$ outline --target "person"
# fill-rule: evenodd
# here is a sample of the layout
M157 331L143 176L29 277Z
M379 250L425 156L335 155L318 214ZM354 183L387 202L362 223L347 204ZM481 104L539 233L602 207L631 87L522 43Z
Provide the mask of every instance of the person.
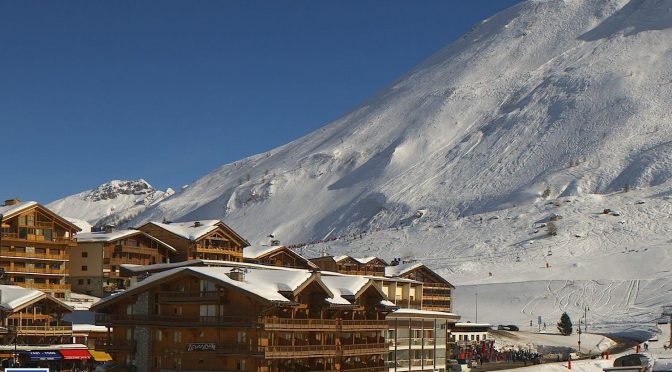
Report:
M644 345L644 351L648 351L648 348L649 346L647 342L645 342Z

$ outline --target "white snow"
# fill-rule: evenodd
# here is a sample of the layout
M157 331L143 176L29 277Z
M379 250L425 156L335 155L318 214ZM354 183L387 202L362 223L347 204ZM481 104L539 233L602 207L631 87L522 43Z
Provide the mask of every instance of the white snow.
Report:
M7 285L0 285L0 306L4 311L8 311L10 312L26 303L38 298L46 296L43 292L37 290L29 289L17 286Z
M22 202L12 205L4 206L0 206L0 215L3 215L3 219L9 218L14 215L28 208L38 204L37 202L31 201L26 202Z
M176 235L189 240L194 241L207 234L217 229L217 225L222 221L219 220L201 220L197 221L162 223L153 221L149 223L160 227Z

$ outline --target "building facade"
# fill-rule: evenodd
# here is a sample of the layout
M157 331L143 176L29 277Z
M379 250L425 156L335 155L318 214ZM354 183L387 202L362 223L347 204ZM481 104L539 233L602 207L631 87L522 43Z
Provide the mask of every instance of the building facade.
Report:
M307 269L309 270L318 269L318 266L292 250L282 246L250 246L243 249L244 261L250 263L254 263L271 266Z
M0 267L4 272L2 279L7 283L40 290L49 293L58 298L70 298L70 286L66 280L68 276L67 264L69 260L69 251L76 246L75 233L81 230L78 227L36 202L22 202L16 199L6 201L0 208Z
M347 371L375 372L387 370L385 360L389 348L383 336L389 326L384 316L391 310L382 292L368 278L348 276L322 276L319 272L293 269L221 267L180 267L153 274L125 292L105 299L93 306L97 323L111 328L110 338L102 348L111 353L116 361L147 371L197 371L220 370L245 371Z
M167 263L176 252L175 248L139 230L110 230L103 232L78 233L76 237L78 245L70 249L70 259L67 266L69 273L67 280L74 292L101 297L105 296L116 291L126 289L126 279L120 276L120 269L122 264L149 265L160 263Z
M448 330L459 320L459 316L448 313L410 309L400 309L387 316L389 327L387 338L390 342L388 359L389 372L406 371L445 371L452 344L452 340L448 336Z
M452 313L452 291L455 287L445 279L430 269L422 263L416 262L401 263L395 262L395 265L386 267L386 276L391 277L395 277L414 280L422 283L422 309L430 311L439 311Z
M176 249L175 261L185 261L195 259L217 260L243 262L243 248L250 245L248 241L243 238L221 221L217 220L196 221L168 223L150 222L139 227L140 230Z

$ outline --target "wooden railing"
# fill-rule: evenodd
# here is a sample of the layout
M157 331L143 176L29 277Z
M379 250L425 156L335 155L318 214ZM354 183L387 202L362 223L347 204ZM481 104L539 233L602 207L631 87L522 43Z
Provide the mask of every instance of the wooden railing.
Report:
M336 356L338 345L303 345L301 346L269 346L265 348L265 358L277 358L300 357L321 357Z
M375 343L373 344L351 344L341 345L341 349L344 356L358 355L367 354L376 354L387 353L389 348L388 343Z
M341 320L341 328L344 330L369 330L367 329L375 330L386 329L390 326L387 320Z
M264 319L264 328L267 330L334 330L338 328L338 323L336 320L328 319L291 319L268 317Z
M169 324L175 326L179 326L188 327L201 325L241 327L250 328L260 326L255 319L247 317L227 317L205 316L174 316L135 314L113 314L97 313L95 317L96 325L148 325L153 324L162 325Z
M63 251L63 252L59 254L41 253L34 252L14 251L8 250L3 248L0 252L0 256L11 257L17 257L34 258L45 259L64 260L68 260L68 254Z
M10 332L16 332L20 335L26 336L33 335L42 335L46 336L55 335L67 335L72 334L72 326L57 326L51 325L45 324L47 325L27 326L22 325L10 327Z
M31 267L18 267L14 266L14 267L5 268L5 272L19 272L23 273L42 274L48 274L67 275L68 271L64 268L55 269L48 267L41 268Z
M356 372L385 372L389 371L388 367L384 366L377 366L375 367L354 368L342 368L341 371Z
M51 240L45 239L44 235L36 235L30 234L23 238L19 237L19 233L1 233L3 239L14 240L34 241L41 242L69 243L73 243L76 241L72 238L68 237L64 237L54 236Z
M225 294L224 292L214 291L159 291L158 294L158 301L171 303L178 302L210 302L215 301L219 302L221 297Z
M70 284L64 283L66 284L56 283L41 283L13 282L13 284L26 288L40 289L40 290L44 289L51 290L71 290Z

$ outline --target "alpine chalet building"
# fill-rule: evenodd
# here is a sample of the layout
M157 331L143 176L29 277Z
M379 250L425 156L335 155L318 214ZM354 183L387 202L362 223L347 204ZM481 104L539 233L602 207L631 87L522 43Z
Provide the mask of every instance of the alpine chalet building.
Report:
M0 267L3 271L1 280L8 284L37 289L48 293L58 298L69 298L72 290L66 280L68 275L67 264L69 260L69 250L76 246L75 233L82 230L77 226L43 206L35 202L22 202L17 199L5 200L4 206L0 206Z

